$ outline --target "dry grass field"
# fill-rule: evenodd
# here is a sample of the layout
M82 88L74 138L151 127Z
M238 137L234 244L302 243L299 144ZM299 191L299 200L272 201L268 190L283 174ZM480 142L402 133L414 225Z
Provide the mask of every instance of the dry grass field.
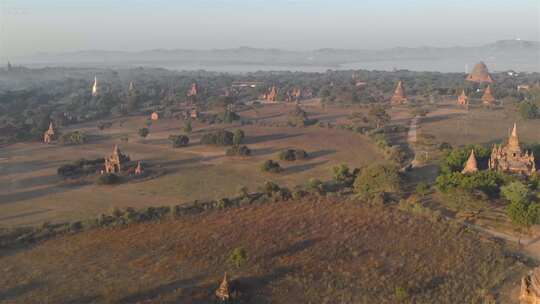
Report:
M520 138L523 143L536 143L540 142L540 120L523 120L516 111L509 106L490 110L478 106L474 106L468 111L453 104L446 104L432 112L420 121L421 132L435 136L436 143L447 142L455 146L471 144L491 145L495 143L506 143L514 122L517 123Z
M206 130L223 127L195 124L189 147L172 149L167 139L170 134L182 134L183 122L175 119L165 119L154 122L150 129L150 135L144 139L139 138L137 130L145 126L146 117L131 117L112 120L113 126L102 131L98 130L95 123L74 126L69 129L85 130L92 138L87 144L76 146L47 145L39 143L21 143L5 147L0 150L0 226L19 226L40 224L46 221L55 222L93 217L116 207L137 207L169 205L196 200L212 199L234 195L242 185L254 190L268 179L289 186L306 183L311 177L330 179L332 167L343 162L354 168L383 159L376 147L364 136L353 132L314 126L302 128L277 127L253 125L240 127L247 133L245 142L252 150L254 155L248 158L226 157L222 147L212 147L198 144L200 137ZM56 173L57 167L81 158L93 159L110 155L114 144L119 144L122 151L135 160L141 160L158 168L166 173L154 179L111 186L99 186L92 183L82 185L63 181ZM278 151L288 147L305 149L311 156L308 160L290 163L280 162L285 169L282 174L262 174L259 165L266 159L277 159ZM311 117L334 123L346 122L349 114L363 109L330 107L323 109L315 102L305 106ZM251 109L240 114L245 117L255 118L264 121L283 121L293 106L269 105L255 111ZM128 134L129 142L125 143L119 139ZM232 130L237 126L225 126ZM403 119L403 114L395 116Z
M494 303L484 301L496 299L500 303L514 303L520 275L526 268L509 256L501 245L480 239L475 234L443 222L435 222L398 211L391 207L368 207L357 201L308 197L300 201L278 202L216 211L153 223L139 224L118 228L94 230L55 238L28 248L1 252L0 271L10 276L0 276L0 303L214 303L213 293L225 271L236 281L242 294L239 303ZM247 254L247 260L238 267L228 262L230 252L235 248L243 248Z

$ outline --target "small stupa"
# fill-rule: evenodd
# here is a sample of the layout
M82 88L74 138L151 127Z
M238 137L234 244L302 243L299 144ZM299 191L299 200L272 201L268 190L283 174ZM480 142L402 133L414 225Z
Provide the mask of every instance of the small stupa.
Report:
M43 142L48 144L49 143L50 143L55 139L56 135L56 134L52 121L51 121L49 125L48 130L44 133L43 138Z
M463 174L478 172L478 167L477 160L475 156L474 150L471 150L470 156L469 157L462 171Z
M137 163L137 167L135 169L135 175L139 175L143 174L144 170L141 162L140 161Z
M491 76L485 63L484 62L480 62L475 65L475 66L472 71L466 78L467 81L479 83L493 83L493 80Z
M221 301L226 301L232 298L231 288L230 287L227 276L227 272L226 274L225 272L223 280L218 288L215 293L217 298Z
M465 90L464 89L460 95L459 95L457 100L459 105L464 106L468 106L469 104L469 99L465 92Z
M492 93L492 90L490 85L488 85L485 90L482 97L482 102L483 100L484 105L492 105L495 103L495 99Z
M407 100L404 90L402 81L400 80L397 85L393 95L391 99L391 102L394 104L404 104Z
M187 94L188 97L194 97L198 95L198 87L196 83L193 83L190 88L190 89Z

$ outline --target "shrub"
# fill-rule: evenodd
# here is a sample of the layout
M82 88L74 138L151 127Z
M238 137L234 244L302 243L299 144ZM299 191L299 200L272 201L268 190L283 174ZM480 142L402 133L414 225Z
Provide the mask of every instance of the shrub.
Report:
M97 128L100 130L102 130L112 127L112 122L100 122L99 124L98 122Z
M279 163L272 160L267 160L262 164L261 169L264 172L278 173L282 171L282 169Z
M333 167L333 178L336 182L344 184L348 186L352 185L356 176L355 177L355 173L350 171L349 167L345 164L341 164L341 165Z
M304 159L308 157L308 155L306 151L301 149L288 149L281 151L279 154L279 159L285 161L293 161L300 160Z
M149 129L147 128L142 128L138 130L138 135L142 138L146 138L149 134Z
M525 119L533 119L538 117L538 108L536 104L530 101L523 101L519 106L519 112L521 116Z
M78 176L83 175L92 174L99 170L99 168L103 166L104 162L104 158L97 158L99 159L91 160L81 159L69 164L63 165L57 169L57 174L65 178Z
M183 129L185 133L190 134L191 134L192 130L192 124L191 120L187 120L185 123L184 129Z
M62 135L59 139L60 144L65 145L75 145L84 144L86 141L86 135L84 132L78 131L74 131Z
M240 129L236 129L233 136L233 145L238 146L241 144L245 137L245 133Z
M251 155L251 151L248 147L244 145L240 146L236 146L236 145L232 147L227 149L226 151L226 155L229 156L249 156Z
M220 120L224 122L222 123L232 123L240 119L240 116L236 113L233 111L227 110L221 114Z
M429 192L430 191L430 187L427 183L423 182L421 182L416 185L415 190L416 194L422 197L426 196Z
M169 135L169 141L170 141L173 148L185 147L186 146L189 144L189 137L184 135Z
M233 145L233 141L234 135L233 133L225 130L219 130L213 132L207 133L202 136L201 141L202 144L211 145L217 145L224 146Z
M240 247L233 249L229 257L229 262L237 268L243 265L247 260L247 253L244 248Z
M325 191L324 187L324 183L320 180L315 178L310 178L308 181L308 187L309 189L317 191L319 194L323 194Z
M101 175L100 175L97 181L98 184L101 185L110 185L118 183L120 181L120 177L117 175L113 173L106 173Z
M506 213L514 224L522 227L527 228L534 224L539 223L540 217L540 205L531 201L532 194L529 188L524 184L518 181L515 181L501 188L501 193L510 203L506 208Z
M398 169L395 165L388 163L384 163L382 164L372 164L363 169L356 178L354 182L354 186L356 193L358 193L361 198L368 199L373 199L376 195L386 193L397 193L401 188L401 181Z
M497 196L501 185L503 185L508 177L502 173L496 171L488 170L486 171L480 171L468 174L462 174L459 172L455 172L439 175L436 180L437 189L442 192L447 192L453 189L462 189L471 192L475 190L481 191L491 197Z

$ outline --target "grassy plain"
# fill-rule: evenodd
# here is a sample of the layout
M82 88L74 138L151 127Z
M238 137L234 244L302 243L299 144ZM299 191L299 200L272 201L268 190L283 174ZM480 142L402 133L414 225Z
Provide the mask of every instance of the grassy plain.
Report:
M0 226L36 225L45 221L56 222L94 217L115 207L139 207L169 205L196 200L213 199L234 195L242 185L254 190L266 180L275 181L282 185L292 186L305 183L312 177L327 179L331 177L331 167L344 162L355 168L382 159L377 149L367 137L350 131L322 128L315 126L300 128L261 126L257 124L241 126L247 136L245 142L253 151L253 156L248 158L226 157L222 147L212 147L198 144L201 135L208 130L223 127L234 129L240 126L224 126L195 124L189 147L172 149L167 138L171 134L182 134L183 121L174 119L164 119L154 122L150 127L150 135L144 139L139 138L137 130L145 126L146 117L137 116L112 120L113 126L100 132L94 122L69 128L85 131L92 137L87 144L76 146L47 145L39 143L22 143L0 148ZM57 167L81 158L93 159L109 155L115 143L120 145L122 151L135 160L140 160L166 173L154 179L111 186L99 186L91 183L82 185L63 181L56 173ZM285 169L282 174L262 174L259 167L265 159L276 159L279 151L288 147L305 149L311 156L308 160L291 163L280 162ZM345 123L352 112L366 110L357 108L328 107L324 109L314 102L304 106L311 116L324 122ZM259 109L242 112L242 116L265 122L285 121L293 105L268 105ZM120 140L125 134L129 137L128 143Z
M434 222L399 211L392 207L369 207L355 200L308 197L299 201L277 202L216 211L153 223L137 224L125 227L93 230L55 238L25 249L1 252L0 271L10 276L0 276L0 302L33 303L214 303L214 293L225 271L237 282L242 293L239 303L495 303L487 300L496 300L500 303L515 303L517 282L526 268L510 256L500 244L485 240L461 227L442 222ZM247 254L247 260L239 268L227 261L233 248L243 248Z

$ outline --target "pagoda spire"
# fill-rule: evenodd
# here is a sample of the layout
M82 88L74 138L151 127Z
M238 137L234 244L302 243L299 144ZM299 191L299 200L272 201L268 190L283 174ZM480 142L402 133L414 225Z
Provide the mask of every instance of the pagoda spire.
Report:
M519 139L517 131L517 125L515 122L511 133L511 134L509 138L508 145L508 149L513 152L520 152L521 150L519 142Z
M478 170L477 158L476 160L474 149L472 150L463 170L462 171L463 174L477 172Z

